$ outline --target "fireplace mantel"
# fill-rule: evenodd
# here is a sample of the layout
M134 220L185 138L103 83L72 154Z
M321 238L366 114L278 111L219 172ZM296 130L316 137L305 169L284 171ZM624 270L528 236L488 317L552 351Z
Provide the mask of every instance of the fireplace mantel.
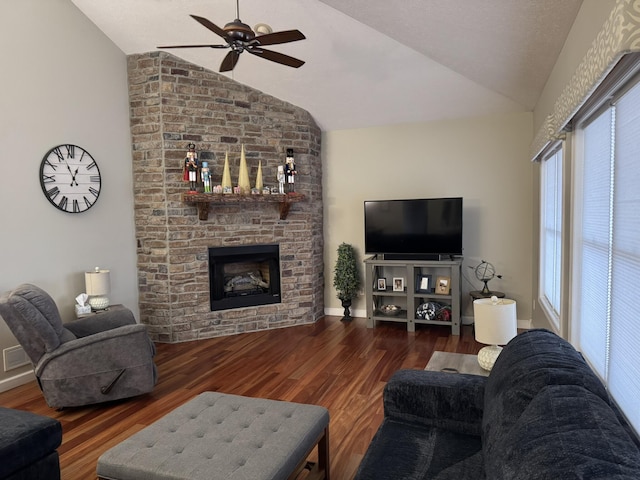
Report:
M197 207L199 220L204 221L208 219L210 204L240 204L244 203L257 204L278 203L280 211L280 219L284 221L287 217L292 203L296 203L305 200L305 195L299 193L275 194L244 195L234 194L196 193L187 192L183 194L183 201L187 203L195 203Z

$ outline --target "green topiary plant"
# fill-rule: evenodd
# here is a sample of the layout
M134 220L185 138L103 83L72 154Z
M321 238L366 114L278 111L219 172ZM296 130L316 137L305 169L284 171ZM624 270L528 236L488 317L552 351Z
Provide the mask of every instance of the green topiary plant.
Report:
M351 320L350 309L352 299L356 297L360 288L361 283L361 279L355 251L351 244L343 243L338 248L338 257L336 261L333 285L336 289L338 298L342 301L342 305L344 309L344 315L342 320Z

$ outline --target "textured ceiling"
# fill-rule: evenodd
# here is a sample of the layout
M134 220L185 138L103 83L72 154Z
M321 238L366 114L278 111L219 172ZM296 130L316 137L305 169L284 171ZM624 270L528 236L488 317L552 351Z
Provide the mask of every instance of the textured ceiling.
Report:
M237 81L309 110L324 131L532 110L542 90L583 0L349 0L240 0L240 17L246 24L268 23L276 31L297 28L307 36L306 40L269 48L307 61L300 69L285 67L245 53L232 73L226 73ZM154 51L158 45L218 43L221 39L191 18L189 14L204 16L221 27L236 17L236 2L231 0L71 0L126 54ZM169 52L217 72L226 50L200 49L178 49Z

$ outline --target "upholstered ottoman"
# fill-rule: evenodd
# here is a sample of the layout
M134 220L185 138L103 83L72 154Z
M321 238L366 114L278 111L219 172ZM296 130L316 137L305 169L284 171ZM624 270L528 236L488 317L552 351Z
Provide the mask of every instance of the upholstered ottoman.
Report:
M306 465L306 459L317 444L318 460L309 478L329 479L328 436L329 415L325 407L254 398L211 392L204 392L103 454L98 460L97 473L99 478L111 480L174 480L178 479L203 480L257 480L294 478Z
M59 480L60 476L59 457L56 449L60 446L62 439L62 427L58 420L26 411L0 407L0 479L18 480L22 479Z

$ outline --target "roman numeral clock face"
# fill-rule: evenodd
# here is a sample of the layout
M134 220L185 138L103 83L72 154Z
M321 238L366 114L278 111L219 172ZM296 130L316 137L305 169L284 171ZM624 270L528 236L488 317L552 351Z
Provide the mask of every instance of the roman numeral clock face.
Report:
M70 213L81 213L92 207L99 197L101 185L101 178L98 165L88 152L82 148L71 144L64 144L55 147L45 154L40 167L40 181L43 192L50 203L60 210Z

